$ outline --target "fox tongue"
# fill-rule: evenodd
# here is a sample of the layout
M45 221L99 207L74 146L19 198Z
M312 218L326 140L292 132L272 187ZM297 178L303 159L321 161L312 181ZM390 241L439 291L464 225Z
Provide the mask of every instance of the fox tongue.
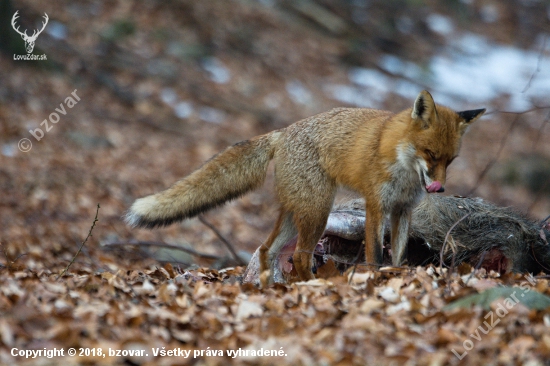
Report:
M426 188L429 193L438 192L442 187L441 183L439 181L435 181L430 184L431 185L426 186Z

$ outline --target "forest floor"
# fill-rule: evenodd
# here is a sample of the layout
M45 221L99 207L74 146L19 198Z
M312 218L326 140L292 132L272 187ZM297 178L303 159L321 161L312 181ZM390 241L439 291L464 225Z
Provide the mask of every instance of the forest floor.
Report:
M492 8L482 2L458 2L451 10L435 3L423 6L386 1L371 7L328 1L106 1L86 2L21 0L11 2L10 15L20 9L22 29L40 25L45 11L50 21L36 43L35 54L47 54L47 61L13 60L13 52L0 54L0 364L67 365L95 365L356 364L515 364L546 365L550 356L550 309L537 309L520 299L529 292L550 295L546 274L500 274L464 266L452 272L431 266L368 272L359 265L357 273L286 286L277 285L262 289L240 282L245 267L236 263L215 233L197 218L159 230L131 230L120 218L135 199L165 189L225 147L334 107L371 105L397 112L411 106L414 96L399 91L408 74L389 67L395 60L427 70L433 56L451 48L453 35L475 33L499 45L533 51L545 60L549 53L536 42L548 21L546 8L536 4L496 5ZM504 91L482 102L437 91L432 94L456 110L487 108L491 113L475 123L465 137L460 156L449 168L447 194L479 196L501 205L512 206L539 221L550 213L550 131L546 96L530 96L530 106L510 114L512 95ZM276 212L272 168L263 187L204 216L246 259L268 237ZM517 286L518 301L508 297L470 307L447 308L454 300L503 286ZM378 89L349 80L367 70L388 83ZM534 63L519 89L527 91L540 75ZM431 85L427 77L406 82L417 92ZM196 253L168 249L164 244L180 245ZM22 39L9 28L13 42L22 47ZM445 30L445 19L454 26L451 34ZM350 192L342 192L340 199L352 197Z

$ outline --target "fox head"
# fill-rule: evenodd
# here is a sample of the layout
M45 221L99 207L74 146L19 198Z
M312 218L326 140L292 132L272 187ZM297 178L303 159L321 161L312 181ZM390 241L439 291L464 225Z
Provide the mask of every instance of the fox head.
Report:
M429 193L438 192L443 192L446 179L446 170L449 165L458 155L462 138L468 127L484 113L486 109L479 109L456 112L446 107L436 105L430 93L426 91L422 91L415 100L411 114L411 135L415 137L409 142L413 144L416 154L416 169L424 186Z

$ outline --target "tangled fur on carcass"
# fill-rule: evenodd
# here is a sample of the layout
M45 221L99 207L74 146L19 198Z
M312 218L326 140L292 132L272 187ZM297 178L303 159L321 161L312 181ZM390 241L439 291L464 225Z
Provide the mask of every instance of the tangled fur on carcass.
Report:
M413 211L407 251L407 265L414 266L432 263L439 265L442 257L445 265L468 263L473 266L501 272L550 272L550 223L546 222L538 223L511 209L496 206L479 198L451 197L431 194L427 196ZM317 246L314 256L314 271L330 273L337 271L342 272L356 263L364 263L364 250L363 246L365 219L364 200L355 199L336 206L331 213L323 236ZM276 282L289 282L294 276L291 259L296 243L296 237L286 244L274 261L271 268ZM257 283L259 278L258 250L256 252L246 270L244 281ZM391 253L385 249L385 263L391 263ZM386 231L385 248L389 248L389 231Z
M548 227L545 223L537 223L509 208L498 207L479 198L464 198L437 196L429 196L414 210L410 238L421 242L417 244L426 245L439 256L446 234L452 226L457 223L449 235L448 243L443 254L445 263L450 263L454 254L456 263L468 262L474 266L479 264L488 270L492 269L501 272L513 271L537 273L541 271L550 272L550 248L547 241L550 237ZM416 246L412 244L411 249Z

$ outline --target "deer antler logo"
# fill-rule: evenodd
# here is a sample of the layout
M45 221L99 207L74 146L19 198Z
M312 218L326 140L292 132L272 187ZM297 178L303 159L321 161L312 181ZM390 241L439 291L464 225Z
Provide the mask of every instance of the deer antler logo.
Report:
M19 31L19 25L16 29L16 20L19 16L17 10L12 18L12 22L11 23L13 28L16 32L20 34L25 43L25 47L28 54L32 53L35 45L35 42L38 36L43 31L47 24L49 19L47 14L44 15L45 21L40 31L34 30L33 34L29 37L26 33L27 29L23 32Z

